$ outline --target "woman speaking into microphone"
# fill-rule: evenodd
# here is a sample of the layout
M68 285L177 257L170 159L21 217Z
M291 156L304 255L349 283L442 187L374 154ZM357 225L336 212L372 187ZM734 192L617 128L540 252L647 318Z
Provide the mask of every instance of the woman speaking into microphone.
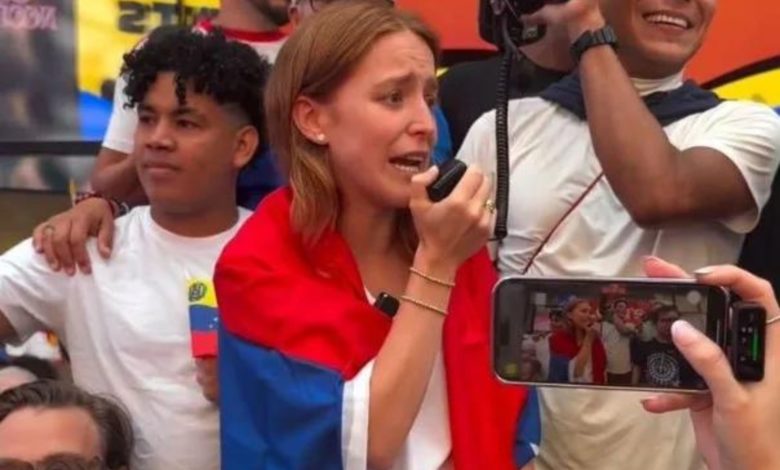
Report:
M437 96L436 65L438 41L428 27L415 17L378 2L337 3L306 20L282 48L274 67L266 95L270 142L289 176L289 186L268 197L223 253L216 269L215 281L224 329L220 350L223 469L275 468L512 469L529 468L539 439L538 402L525 388L502 386L493 376L490 364L490 294L497 277L484 247L490 233L494 209L489 178L470 167L449 196L435 204L425 191L438 174L429 161L436 130L431 110ZM393 316L371 305L381 293L398 299L401 305Z

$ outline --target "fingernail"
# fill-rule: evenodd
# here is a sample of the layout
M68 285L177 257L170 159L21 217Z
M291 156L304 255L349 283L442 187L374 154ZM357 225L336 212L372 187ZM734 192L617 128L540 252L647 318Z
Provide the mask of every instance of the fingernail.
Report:
M716 268L716 266L706 266L708 267L703 267L698 269L694 271L694 274L698 276L705 276L710 274L714 272Z
M65 271L66 271L67 275L72 276L74 275L75 271L75 269L71 267L67 267Z
M645 405L656 400L659 397L655 396L651 396L641 399L640 402L644 405Z
M657 261L661 261L661 259L655 256L649 255L645 256L643 256L643 260L644 262Z
M60 267L59 263L55 262L54 262L50 264L52 271L57 271L61 268Z
M675 340L680 343L689 344L697 340L701 335L701 333L689 323L684 320L676 320L672 326L672 334Z

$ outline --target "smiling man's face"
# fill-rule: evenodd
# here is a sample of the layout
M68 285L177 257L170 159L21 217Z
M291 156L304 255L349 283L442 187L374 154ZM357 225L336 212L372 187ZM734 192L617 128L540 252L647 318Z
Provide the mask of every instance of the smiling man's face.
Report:
M680 71L700 47L714 16L718 0L601 0L601 9L607 21L615 30L618 37L619 47L618 51L622 62L631 76L643 78L659 78L675 74Z

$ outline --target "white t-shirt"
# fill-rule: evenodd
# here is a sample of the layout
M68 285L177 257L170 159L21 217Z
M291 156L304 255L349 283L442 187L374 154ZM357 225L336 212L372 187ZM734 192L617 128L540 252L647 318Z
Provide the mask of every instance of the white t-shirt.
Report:
M604 322L602 325L601 337L605 348L607 360L606 371L613 374L626 374L632 372L632 367L630 353L631 336L622 334L611 322Z
M436 357L428 386L419 411L413 423L408 436L391 470L448 470L452 469L451 453L452 447L451 442L445 369L441 352ZM345 470L367 470L369 400L370 394L370 382L374 365L373 359L351 380L345 383L344 390L342 421L342 453ZM366 290L367 301L373 304L376 299Z
M758 210L720 221L700 222L654 230L641 228L631 219L605 178L601 179L573 212L566 218L539 254L527 273L537 276L642 276L642 256L653 255L675 262L690 272L705 265L736 262L744 234L753 228L759 217ZM643 393L548 389L541 390L543 436L537 469L592 469L603 470L633 468L657 470L702 468L688 415L684 412L656 415L647 414L639 404ZM499 265L503 274L521 274L540 243L602 170L594 152L587 124L556 105L539 98L526 98L509 102L509 122L511 187L509 200L508 235L500 248ZM743 175L759 208L766 204L780 155L780 118L770 109L759 104L731 101L666 126L664 130L674 146L682 150L701 146L713 148L729 158ZM486 172L495 172L495 119L493 111L482 116L470 129L457 158L477 164ZM643 94L669 87L669 80L654 86L646 81L641 84Z
M117 220L113 253L107 262L98 255L94 238L88 244L93 274L70 277L50 270L43 257L35 252L29 240L24 241L0 257L0 308L22 338L43 327L51 329L59 336L70 353L75 383L89 391L113 395L127 407L133 421L136 437L132 468L139 470L219 470L219 438L218 409L204 398L197 382L190 341L188 283L191 279L211 279L216 261L222 249L250 213L240 209L240 220L229 230L211 237L185 238L166 231L153 221L148 207L139 207Z
M128 109L124 106L128 99L123 91L127 84L124 76L120 75L117 79L114 87L113 106L112 111L102 146L109 149L126 154L130 154L134 146L134 133L137 126L137 113L135 109ZM266 58L272 64L286 39L284 34L277 32L266 33L256 32L246 32L226 30L224 35L229 39L237 41L250 46L261 56ZM214 29L210 22L204 21L195 26L195 30L204 34Z

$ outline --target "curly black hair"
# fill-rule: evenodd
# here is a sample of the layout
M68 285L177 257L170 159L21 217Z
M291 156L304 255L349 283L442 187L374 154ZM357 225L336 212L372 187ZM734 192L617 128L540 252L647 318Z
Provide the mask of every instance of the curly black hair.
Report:
M140 104L159 73L174 72L177 96L181 105L185 105L187 84L191 84L195 92L209 96L221 105L232 105L241 110L249 121L258 131L262 138L265 134L265 123L263 103L263 93L270 70L269 62L260 56L248 45L228 40L219 28L207 34L176 26L164 26L157 29L150 34L146 41L132 51L124 55L124 62L121 72L127 83L124 92L128 100L124 107L133 108Z

